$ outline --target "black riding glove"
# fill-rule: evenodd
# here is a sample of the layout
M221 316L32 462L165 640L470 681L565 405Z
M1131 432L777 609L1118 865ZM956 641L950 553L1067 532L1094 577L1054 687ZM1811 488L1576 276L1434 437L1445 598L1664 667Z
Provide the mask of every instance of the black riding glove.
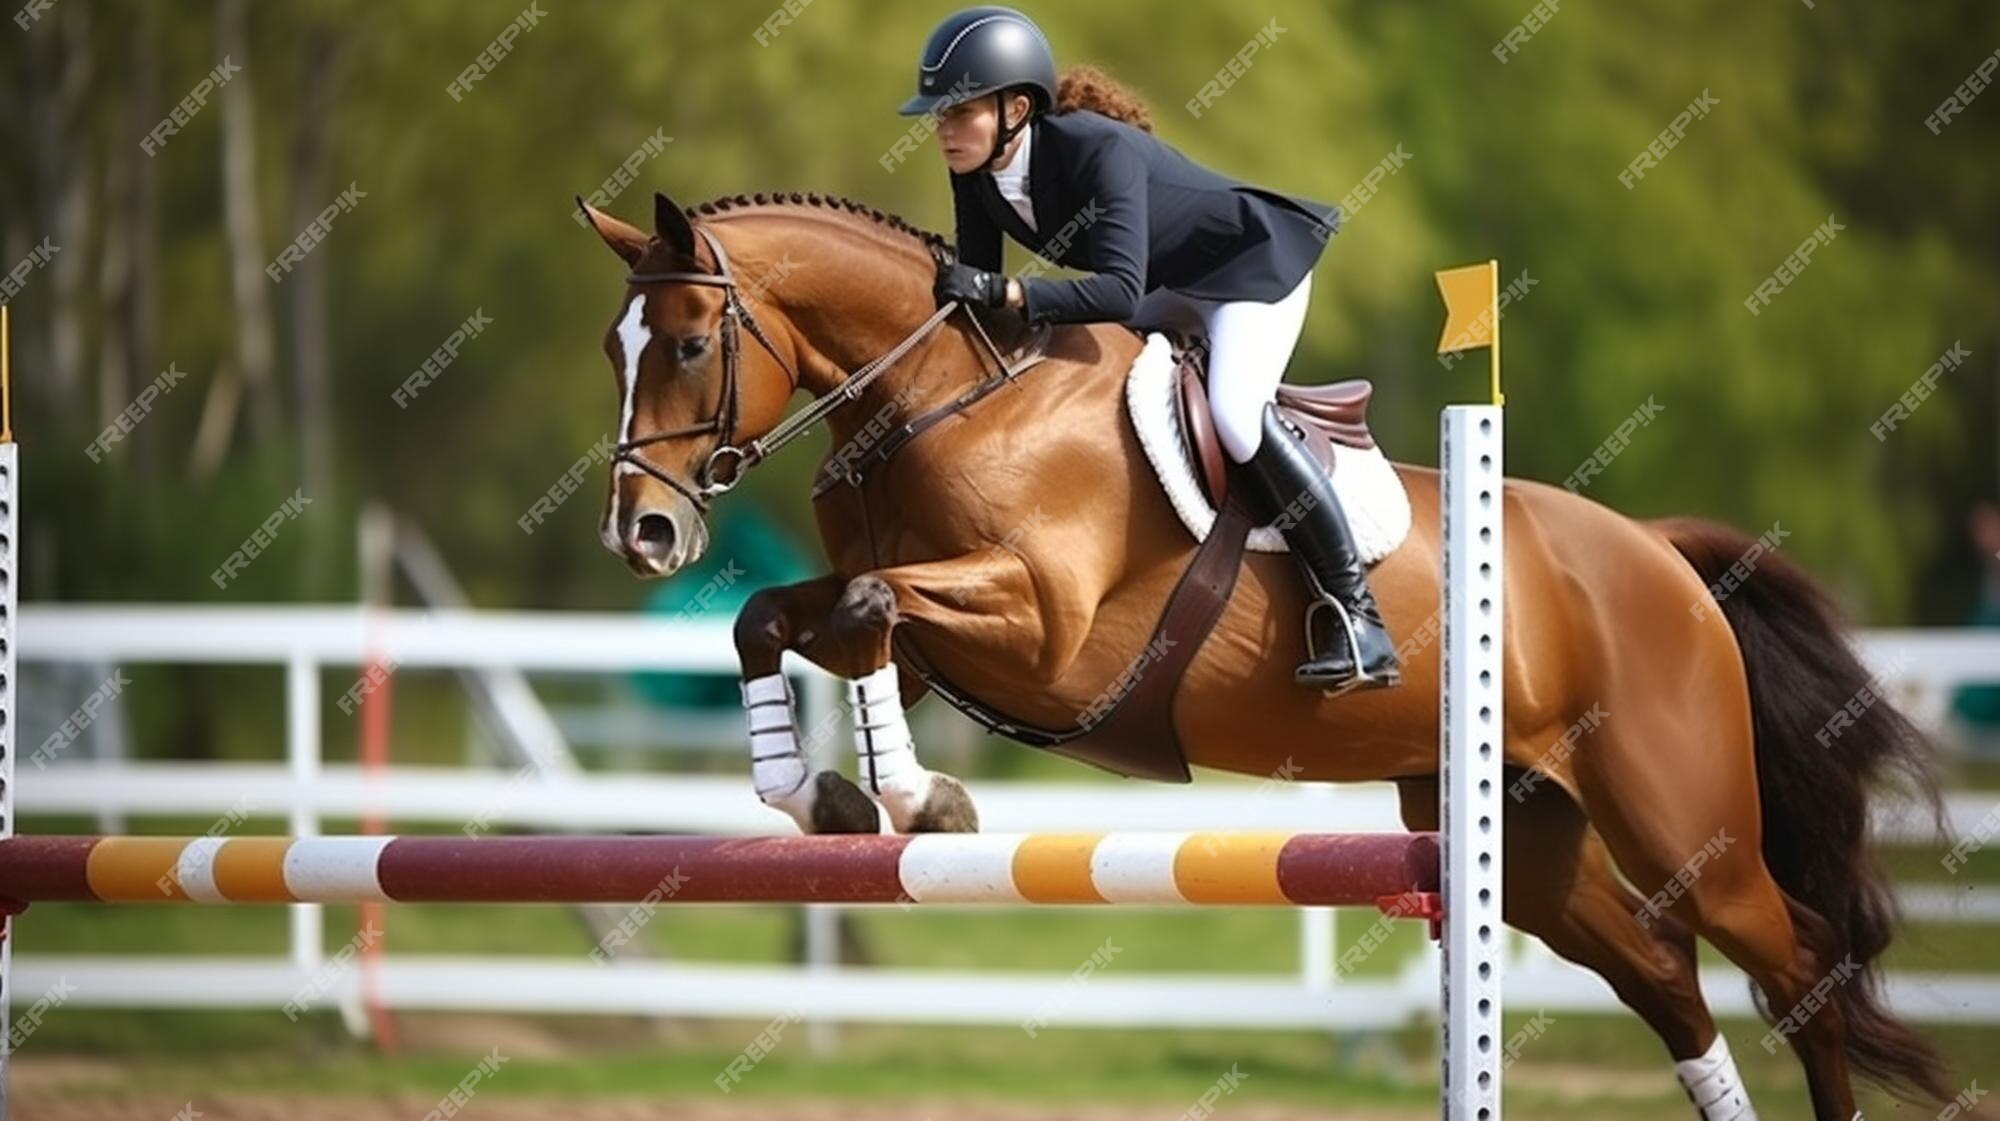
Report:
M962 263L953 263L939 270L934 286L934 297L938 305L954 300L971 305L999 308L1005 305L1007 290L1007 278L1002 274L988 271Z

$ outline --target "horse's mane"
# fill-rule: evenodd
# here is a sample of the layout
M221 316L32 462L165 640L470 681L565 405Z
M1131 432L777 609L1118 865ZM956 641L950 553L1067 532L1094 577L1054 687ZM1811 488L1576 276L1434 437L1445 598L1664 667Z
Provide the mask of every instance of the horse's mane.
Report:
M761 193L747 195L741 194L718 197L686 208L685 213L691 219L724 215L736 210L752 207L796 205L809 206L864 217L885 228L917 238L927 250L950 252L951 244L943 235L923 229L896 215L851 198L808 192Z

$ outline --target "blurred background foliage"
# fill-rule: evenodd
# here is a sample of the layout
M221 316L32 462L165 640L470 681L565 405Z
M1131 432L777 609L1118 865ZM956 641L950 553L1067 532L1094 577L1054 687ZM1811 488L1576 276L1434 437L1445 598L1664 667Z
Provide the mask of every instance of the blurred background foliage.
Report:
M47 238L62 251L16 297L17 426L25 448L24 594L81 601L349 599L355 594L354 513L379 498L428 527L482 606L635 606L646 594L595 541L603 469L549 522L525 537L515 520L616 421L600 340L621 290L617 263L574 218L572 196L593 191L657 130L674 139L610 208L647 225L655 188L683 203L746 190L813 190L851 195L934 229L950 228L946 173L929 148L891 173L877 160L910 124L895 114L926 32L951 4L813 0L775 29L764 5L550 1L493 72L456 101L445 88L523 10L519 0L412 3L60 0L28 25L0 33L0 254L9 268ZM1559 483L1647 400L1664 410L1592 484L1588 495L1642 517L1685 511L1794 534L1784 542L1873 623L1961 621L1981 574L1964 522L1996 489L2000 211L1990 179L2000 152L2000 93L1987 93L1935 136L1923 122L2000 42L2000 7L1986 1L1563 6L1503 65L1491 50L1528 11L1526 0L1274 3L1031 5L1065 62L1096 62L1150 98L1162 137L1195 159L1252 182L1334 201L1400 146L1409 159L1350 220L1322 262L1293 380L1374 377L1378 428L1399 459L1431 460L1437 405L1483 393L1483 358L1447 371L1432 356L1440 315L1430 271L1492 256L1536 284L1509 312L1505 340L1514 472ZM810 540L806 488L821 447L792 451L739 495ZM219 591L207 574L297 487L314 505L238 583ZM261 268L350 184L366 194L299 270L273 285ZM1956 340L1973 355L1906 424L1879 441L1869 427ZM188 375L102 464L82 450L169 363ZM243 69L152 157L138 143L225 54ZM1830 215L1846 228L1760 316L1742 303ZM1718 102L1661 164L1627 190L1618 173L1703 90ZM404 409L390 395L476 309L494 323ZM1182 106L1272 18L1283 32L1199 118Z

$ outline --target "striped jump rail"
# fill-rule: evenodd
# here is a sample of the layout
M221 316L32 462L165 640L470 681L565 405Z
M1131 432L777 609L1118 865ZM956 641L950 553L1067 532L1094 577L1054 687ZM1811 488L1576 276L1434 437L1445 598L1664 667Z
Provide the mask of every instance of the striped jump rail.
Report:
M1441 848L1434 834L1332 834L1275 832L843 835L767 837L629 836L202 838L19 836L0 841L0 899L21 905L37 902L164 903L406 902L411 903L846 903L1379 906L1393 914L1437 919Z

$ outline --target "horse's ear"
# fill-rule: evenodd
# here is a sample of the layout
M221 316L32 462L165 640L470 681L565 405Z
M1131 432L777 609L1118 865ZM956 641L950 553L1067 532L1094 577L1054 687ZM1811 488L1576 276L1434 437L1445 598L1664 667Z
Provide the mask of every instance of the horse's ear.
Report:
M663 242L688 257L694 257L696 237L692 226L681 207L663 193L655 192L655 219L656 233Z
M576 201L581 215L598 233L605 243L625 261L628 267L635 267L645 251L650 239L647 235L638 229L589 205L579 196Z

